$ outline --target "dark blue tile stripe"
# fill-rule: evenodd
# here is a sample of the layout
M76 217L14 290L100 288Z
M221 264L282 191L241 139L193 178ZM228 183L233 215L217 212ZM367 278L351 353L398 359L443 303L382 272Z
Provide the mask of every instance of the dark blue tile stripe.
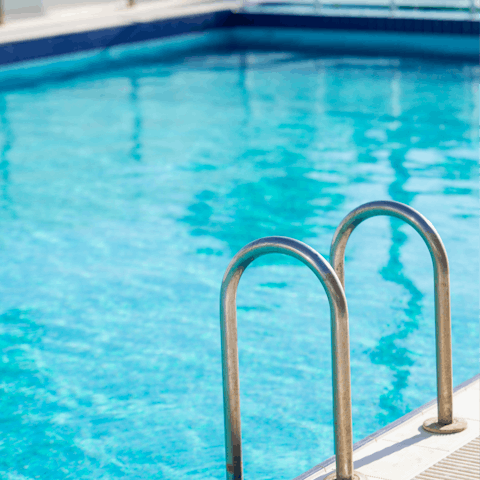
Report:
M124 26L25 41L3 45L0 49L0 65L10 64L16 62L101 48L106 48L112 46L162 38L186 33L197 32L218 28L244 26L265 28L276 27L320 29L360 31L404 32L450 34L471 36L480 34L479 22L467 21L447 21L416 19L340 17L330 17L295 15L248 13L233 13L229 11L217 12L156 21L148 23L141 23Z
M107 48L111 46L150 40L182 34L209 30L223 26L231 13L226 11L198 15L194 15L180 18L160 20L148 23L141 23L118 27L30 40L3 45L0 49L0 65L52 56L65 54L100 48Z
M480 22L472 21L435 20L421 19L385 18L331 16L326 17L318 16L246 13L229 16L227 23L237 26L274 27L306 28L319 29L332 29L366 31L374 30L388 32L429 33L467 35L480 35Z

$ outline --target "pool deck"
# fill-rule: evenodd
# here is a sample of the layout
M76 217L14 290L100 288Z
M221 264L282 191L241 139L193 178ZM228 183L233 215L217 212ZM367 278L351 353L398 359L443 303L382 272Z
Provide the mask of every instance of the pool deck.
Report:
M131 25L146 24L160 20L169 19L235 9L239 7L240 3L235 1L205 2L201 0L166 0L162 2L156 2L136 5L132 8L127 7L124 1L105 4L97 4L59 8L48 11L44 16L8 21L0 28L0 45L38 39L113 28L126 27Z
M391 13L386 9L372 9L342 8L324 7L319 11L315 6L295 5L251 4L236 0L207 1L203 0L167 0L136 5L132 8L126 6L126 2L124 0L105 4L94 4L50 9L45 15L23 19L10 20L0 27L0 45L48 37L133 25L186 16L225 11L241 11L244 4L243 12L260 12L266 14L280 13L298 15L320 15L326 17L332 16L381 18L391 17ZM416 19L429 18L435 20L479 21L480 15L463 12L436 12L428 13L413 11L400 11L395 14L397 19Z
M250 0L246 3L245 10L254 12L258 11L273 13L277 12L303 14L309 15L314 14L325 16L335 16L342 15L354 17L367 17L417 19L427 18L437 20L466 20L479 21L478 1L474 10L468 9L468 3L457 0L456 6L463 9L455 11L440 8L427 10L416 8L401 8L414 2L396 0L396 5L395 9L388 8L388 3L384 0L343 0L308 2L301 3L294 0L290 2L275 0L261 0L261 2ZM442 1L436 0L429 2L416 0L417 4L441 7ZM451 7L452 3L446 3Z
M438 480L442 479L455 480L465 479L471 480L480 479L480 468L477 462L480 458L480 444L477 440L480 434L480 374L455 389L453 402L454 416L467 420L468 426L466 430L457 434L442 435L430 433L423 430L422 425L425 420L436 416L436 400L432 401L354 445L354 468L372 480ZM322 480L335 470L334 456L300 476L294 480Z
M198 33L213 29L239 27L286 28L291 31L307 29L321 33L321 38L314 45L334 50L342 46L354 52L356 47L369 44L372 51L382 54L412 54L416 56L448 56L478 61L479 46L478 39L480 28L477 14L465 12L435 15L416 12L399 11L392 15L387 9L381 10L342 8L325 7L318 11L310 5L302 12L302 5L250 5L239 0L168 0L142 4L129 8L124 0L117 2L50 9L44 15L25 19L8 19L0 28L0 65L96 49L103 49L117 45L158 39L188 33ZM262 33L262 42L268 42L268 37ZM396 36L403 35L401 42ZM356 35L352 42L348 38ZM296 43L302 37L297 35Z

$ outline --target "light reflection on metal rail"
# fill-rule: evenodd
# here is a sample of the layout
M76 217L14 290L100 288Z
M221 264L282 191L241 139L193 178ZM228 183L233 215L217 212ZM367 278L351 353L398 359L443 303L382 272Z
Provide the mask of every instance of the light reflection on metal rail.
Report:
M284 237L267 237L248 244L237 253L230 263L224 275L221 290L220 308L224 401L227 480L243 480L243 461L242 456L238 350L237 337L236 304L236 294L239 281L244 271L253 260L266 254L281 253L297 258L311 269L323 285L329 301L331 325L334 431L336 462L337 472L331 478L342 480L366 479L363 475L353 471L352 448L352 430L348 312L345 294L338 278L331 266L324 258L309 246L299 241Z
M330 253L330 262L344 287L344 268L345 250L348 239L355 228L363 221L373 216L384 215L392 216L403 220L414 228L421 236L427 245L433 262L434 274L435 315L436 335L437 391L438 418L426 420L423 425L426 430L437 433L455 433L467 429L466 421L453 417L453 405L451 326L450 306L449 265L445 248L439 235L432 224L422 215L412 208L402 203L391 201L374 201L360 206L352 211L342 220L333 237Z

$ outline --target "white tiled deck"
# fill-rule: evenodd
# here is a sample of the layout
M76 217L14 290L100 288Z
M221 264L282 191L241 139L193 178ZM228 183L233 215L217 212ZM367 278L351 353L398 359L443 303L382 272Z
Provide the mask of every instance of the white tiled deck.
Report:
M373 438L368 442L354 450L354 468L372 480L414 480L419 474L425 473L419 479L433 479L442 477L429 476L425 471L466 445L475 440L480 434L480 378L454 392L454 416L466 419L469 427L463 432L449 435L430 434L422 429L423 420L436 416L436 403L418 412L405 421ZM323 467L319 466L300 476L297 480L322 480L335 469L335 463ZM480 479L480 474L476 465L471 463L471 472L466 472L469 480ZM447 479L454 480L458 477L453 473L449 475L447 470Z
M136 5L132 8L127 7L125 1L124 0L117 2L78 6L71 6L67 8L53 9L44 16L17 20L7 21L0 29L0 44L10 43L69 34L152 22L158 20L228 10L234 10L240 6L240 2L236 0L232 1L225 0L221 1L189 0L166 0L162 2L156 2Z
M243 10L252 12L308 15L337 16L356 17L391 17L392 13L387 9L358 9L344 4L354 3L358 5L375 2L374 0L354 0L335 0L334 4L345 7L340 9L332 5L324 5L322 9L318 10L319 3L313 2L307 5L294 1L290 4L285 3L277 5L259 5L257 0L169 0L141 3L131 8L127 7L126 0L118 0L107 3L72 6L47 10L46 15L30 18L9 20L8 14L6 23L0 27L0 45L28 40L131 25L152 22L158 20L227 10L236 11ZM450 12L398 11L393 15L397 18L424 18L450 20L480 20L478 12L474 14L467 11ZM379 4L385 5L387 0L378 0ZM462 7L466 0L457 4ZM475 0L477 7L480 0ZM427 0L431 3L436 0Z
M478 5L475 10L452 10L432 9L429 11L414 9L397 9L393 11L388 8L389 3L384 0L374 1L376 0L334 0L327 2L297 3L295 1L263 0L258 3L250 0L245 8L248 12L288 14L309 15L336 16L382 18L425 19L438 20L479 21ZM464 7L463 2L457 2L458 7ZM396 0L396 6L401 6L400 2ZM436 2L430 2L431 7Z

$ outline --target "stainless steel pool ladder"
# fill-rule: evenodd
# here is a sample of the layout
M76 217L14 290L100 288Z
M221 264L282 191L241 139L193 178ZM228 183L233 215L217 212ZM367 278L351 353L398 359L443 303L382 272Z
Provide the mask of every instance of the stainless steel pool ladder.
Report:
M421 214L407 205L392 201L377 201L362 205L351 212L342 220L333 237L330 253L331 265L319 254L306 244L286 237L268 237L252 242L239 251L229 264L222 282L220 309L222 340L222 352L227 480L243 480L238 353L236 313L236 294L239 281L244 271L255 258L270 253L282 253L299 259L313 271L324 287L330 304L333 380L334 435L335 443L336 471L324 480L361 480L367 477L353 470L353 460L348 311L344 288L344 260L347 241L354 229L367 218L380 215L392 216L403 220L410 225L421 235L431 254L434 272L438 417L426 420L423 425L424 430L436 433L449 434L464 431L468 427L465 420L453 417L453 399L449 270L448 258L442 240L431 223Z
M299 241L284 237L267 237L248 244L237 253L228 266L222 281L220 307L224 402L226 460L227 480L243 480L243 466L241 436L240 396L236 309L236 293L241 276L250 263L258 257L271 253L281 253L297 258L311 269L323 285L329 301L331 325L331 343L333 374L333 404L336 465L337 471L328 477L329 480L361 480L367 477L353 470L352 422L351 404L348 310L344 291L338 278L331 266L324 258L309 246Z
M342 220L335 233L332 241L330 253L330 262L344 288L344 274L345 250L348 239L355 228L366 219L375 216L384 215L396 217L411 225L420 235L426 243L432 259L434 272L434 287L435 309L437 389L438 417L426 420L423 425L424 429L431 432L448 434L463 431L468 427L465 420L453 417L452 355L449 271L449 265L446 250L439 235L430 221L414 209L404 204L393 201L375 201L360 206L352 211Z

